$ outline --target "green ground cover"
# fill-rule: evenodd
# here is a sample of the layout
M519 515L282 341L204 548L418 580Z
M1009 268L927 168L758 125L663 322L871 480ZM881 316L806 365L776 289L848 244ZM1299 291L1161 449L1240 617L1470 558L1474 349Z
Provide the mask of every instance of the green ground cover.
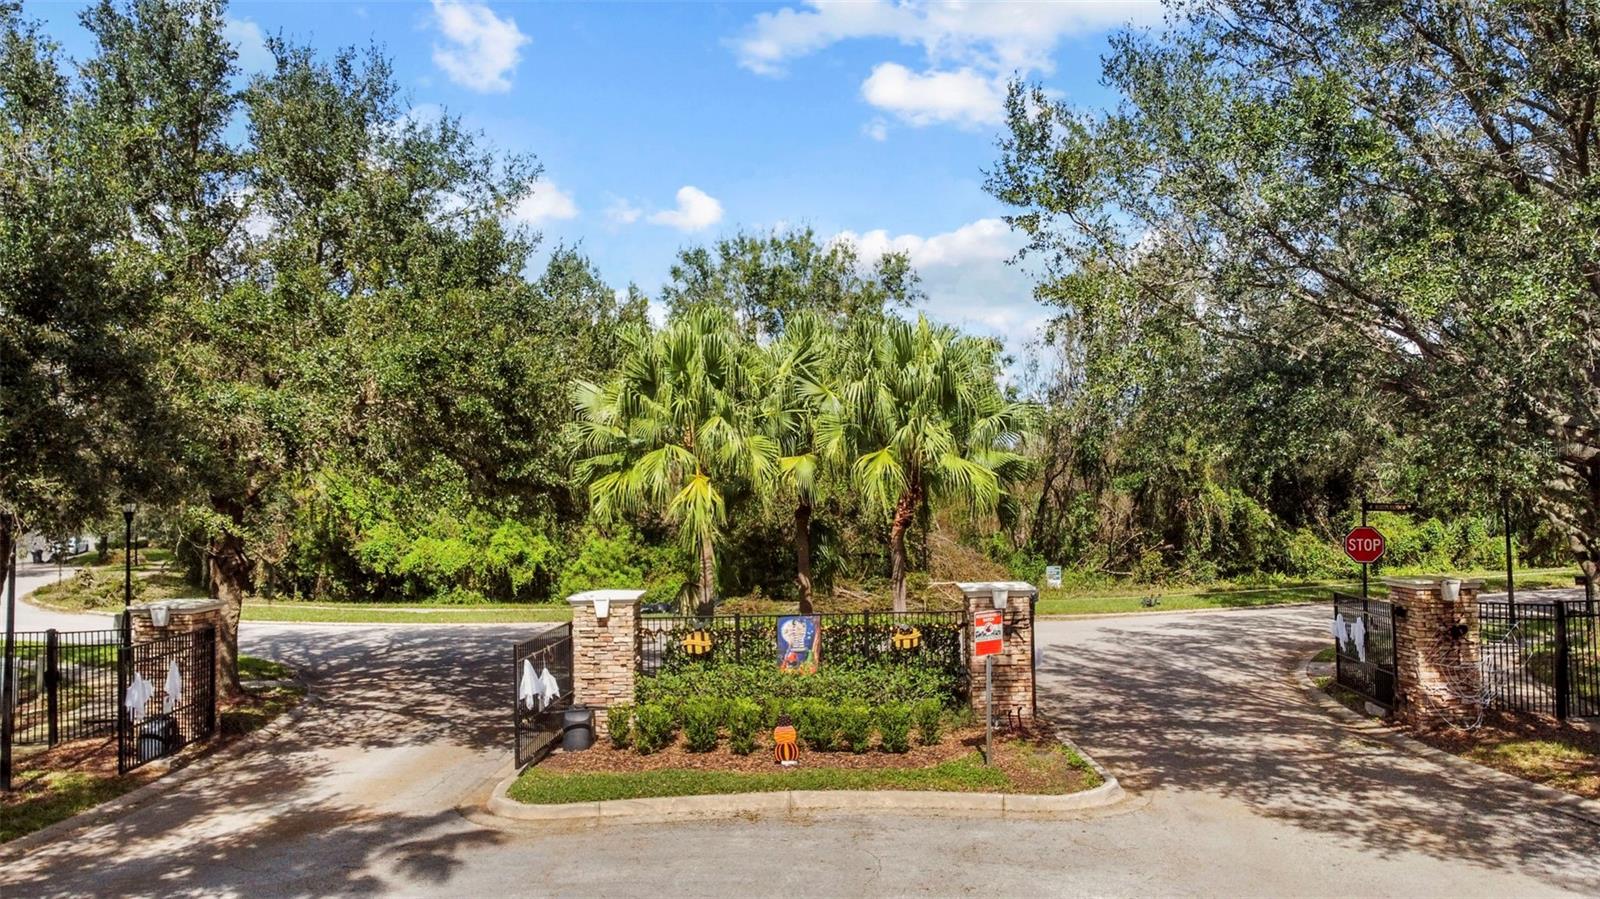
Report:
M1037 612L1042 615L1097 614L1132 612L1167 611L1208 608L1244 608L1326 600L1333 590L1359 591L1360 579L1307 581L1265 586L1250 586L1225 583L1202 586L1159 587L1142 585L1041 590ZM1520 569L1516 574L1518 590L1571 586L1577 571L1571 568ZM1485 592L1499 592L1505 589L1504 571L1479 571L1453 573L1464 577L1485 579ZM1370 580L1376 594L1382 595L1383 589L1376 575ZM1402 576L1424 572L1384 572L1384 576ZM1144 605L1144 599L1156 597L1160 602L1153 606Z
M1025 789L1019 788L1018 778L1005 765L985 766L980 752L972 752L954 760L919 768L864 768L802 767L761 773L676 768L636 771L561 771L532 766L514 782L508 794L517 801L538 804L560 804L621 799L804 790L891 790L1057 794L1092 788L1102 782L1085 761L1068 747L1060 746L1070 774L1041 784L1032 777Z
M441 606L421 607L371 606L353 603L343 604L246 601L242 617L248 621L413 624L432 624L554 622L570 620L571 614L569 605L521 605L501 604L474 606Z

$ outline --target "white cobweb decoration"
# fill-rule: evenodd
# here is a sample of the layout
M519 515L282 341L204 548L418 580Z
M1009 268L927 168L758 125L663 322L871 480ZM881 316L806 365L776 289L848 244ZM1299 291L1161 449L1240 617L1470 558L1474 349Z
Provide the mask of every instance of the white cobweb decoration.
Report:
M1425 650L1427 661L1443 680L1442 684L1420 685L1422 704L1425 711L1451 728L1470 731L1481 727L1488 705L1499 695L1514 673L1507 660L1519 660L1522 654L1515 649L1519 645L1520 625L1518 621L1496 640L1478 644L1444 632Z

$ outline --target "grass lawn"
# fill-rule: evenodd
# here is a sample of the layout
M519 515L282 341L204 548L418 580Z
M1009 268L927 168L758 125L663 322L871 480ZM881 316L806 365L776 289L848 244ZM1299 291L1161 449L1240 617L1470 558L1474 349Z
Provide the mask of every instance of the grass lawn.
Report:
M121 568L114 571L91 568L76 574L69 574L59 581L40 587L31 594L30 600L39 605L63 611L120 611L123 603L124 583ZM180 572L143 569L135 569L135 604L204 595L202 591L188 583Z
M290 678L294 675L293 669L283 663L242 654L238 659L238 672L242 680L281 680Z
M626 771L577 771L553 770L536 765L523 772L509 790L510 797L524 803L557 804L636 798L805 790L891 790L1057 794L1076 792L1098 786L1101 780L1081 756L1057 742L1042 747L1029 742L1007 741L996 745L996 765L985 765L979 752L974 751L937 764L920 767L829 767L817 754L805 753L800 767L759 772L678 768Z
M474 606L422 606L414 607L372 606L356 603L337 604L325 603L269 602L258 600L246 600L242 614L245 621L444 624L475 623L556 622L569 620L571 616L570 606L566 603L545 605L501 604Z
M1037 610L1040 615L1094 614L1183 610L1209 608L1241 608L1327 600L1333 590L1358 591L1361 582L1357 580L1328 580L1295 582L1263 587L1252 587L1225 583L1206 586L1159 587L1148 585L1120 585L1108 587L1041 590ZM1576 568L1521 569L1516 573L1518 590L1571 586ZM1504 572L1477 571L1453 574L1486 580L1484 592L1502 592L1505 588ZM1385 593L1376 574L1370 579L1376 596ZM1145 606L1141 600L1147 597L1158 597L1159 605ZM1384 572L1388 575L1402 574L1398 572Z
M1412 734L1425 742L1475 762L1525 779L1591 798L1600 798L1600 734L1564 727L1551 720L1489 710L1482 726L1472 731L1437 729Z
M1366 697L1335 682L1335 678L1331 676L1315 677L1314 682L1318 688L1339 703L1354 712L1368 718L1374 717L1367 709L1368 701Z

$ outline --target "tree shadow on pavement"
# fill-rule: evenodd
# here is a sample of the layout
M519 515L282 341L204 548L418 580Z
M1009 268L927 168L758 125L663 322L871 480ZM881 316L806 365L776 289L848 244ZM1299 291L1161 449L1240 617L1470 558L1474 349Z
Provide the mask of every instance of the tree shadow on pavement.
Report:
M464 853L504 841L506 834L469 823L454 808L510 759L511 641L539 630L532 628L361 628L245 633L247 651L293 664L303 670L314 692L302 714L253 751L210 759L207 770L142 803L112 822L73 831L6 865L0 879L4 896L219 894L306 896L404 891L404 884L443 886L458 872Z
M1513 866L1556 885L1588 892L1600 879L1600 826L1528 801L1526 792L1448 769L1355 734L1310 702L1289 676L1295 662L1327 641L1323 615L1311 609L1262 614L1213 614L1151 620L1110 620L1073 628L1071 637L1040 638L1040 703L1086 749L1135 791L1199 791L1240 800L1256 814L1284 820L1387 857L1413 851L1464 864L1495 868Z

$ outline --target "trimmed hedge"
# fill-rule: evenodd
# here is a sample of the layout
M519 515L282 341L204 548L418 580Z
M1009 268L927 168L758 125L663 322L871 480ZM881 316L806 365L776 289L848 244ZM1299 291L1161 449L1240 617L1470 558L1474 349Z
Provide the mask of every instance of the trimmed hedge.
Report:
M939 669L887 663L861 666L825 668L805 675L780 671L767 659L754 663L730 663L686 667L678 671L639 678L634 693L639 704L658 703L675 706L691 698L752 700L765 706L807 700L819 700L835 706L859 702L874 706L892 702L909 703L932 701L941 707L954 703L961 690L958 677Z

